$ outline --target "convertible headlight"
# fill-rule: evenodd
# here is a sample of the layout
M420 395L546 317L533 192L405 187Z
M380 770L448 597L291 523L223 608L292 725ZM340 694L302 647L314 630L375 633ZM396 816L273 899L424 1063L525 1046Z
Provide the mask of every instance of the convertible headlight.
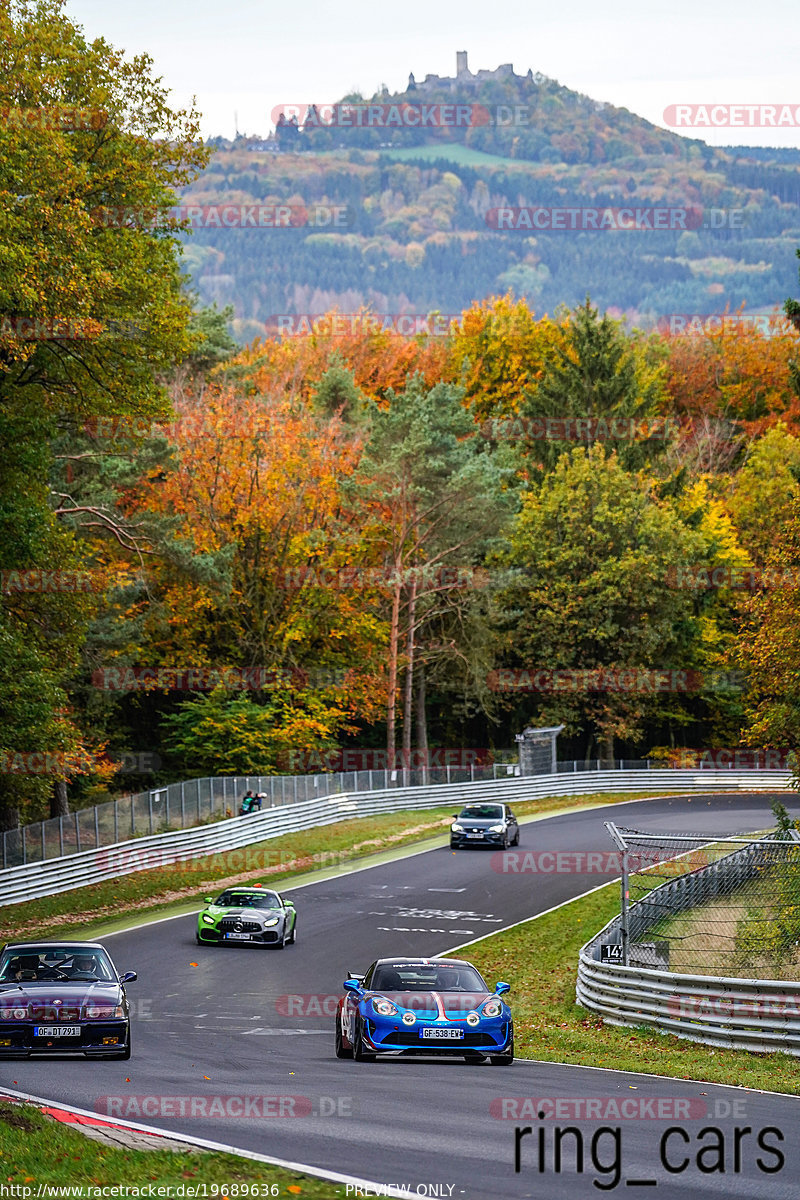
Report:
M473 1027L477 1026L480 1022L480 1015L476 1012L470 1012L467 1016L466 1020L468 1025Z
M451 831L457 833L463 833L464 831L463 826L458 823L451 824Z
M496 833L503 833L505 830L505 826L501 824L490 826L489 832Z
M85 1015L88 1020L100 1019L121 1018L125 1016L123 1006L104 1005L88 1005L85 1009Z
M496 999L490 999L483 1007L482 1011L485 1017L499 1017L502 1011L502 1005L500 1001Z
M373 1007L376 1012L383 1016L392 1016L398 1014L397 1005L382 997L373 1000Z
M270 927L274 926L278 924L280 918L276 916L268 919L264 920L264 927Z
M214 918L205 913L203 913L201 918L203 922L208 925L214 925L215 923Z

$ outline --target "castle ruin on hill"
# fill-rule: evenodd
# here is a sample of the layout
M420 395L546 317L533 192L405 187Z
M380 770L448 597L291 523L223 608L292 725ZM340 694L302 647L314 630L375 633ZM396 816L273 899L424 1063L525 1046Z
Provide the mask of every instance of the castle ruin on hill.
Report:
M408 90L428 91L441 90L462 90L465 86L476 85L487 81L516 79L534 82L534 76L530 68L525 76L515 76L512 64L502 64L494 70L479 70L476 74L470 71L468 65L468 51L456 51L456 77L443 77L433 74L428 74L423 81L417 83L412 72L409 76Z

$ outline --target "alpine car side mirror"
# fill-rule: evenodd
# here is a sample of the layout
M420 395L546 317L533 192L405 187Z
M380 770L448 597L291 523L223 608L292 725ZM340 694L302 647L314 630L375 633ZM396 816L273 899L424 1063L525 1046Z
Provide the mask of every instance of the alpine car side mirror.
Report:
M137 980L138 976L137 972L133 971L128 971L119 976L120 983L132 982Z
M362 985L360 981L351 978L344 981L343 986L344 990L355 994L360 995L362 991Z
M510 985L506 982L497 982L495 988L495 995L502 995L510 991Z

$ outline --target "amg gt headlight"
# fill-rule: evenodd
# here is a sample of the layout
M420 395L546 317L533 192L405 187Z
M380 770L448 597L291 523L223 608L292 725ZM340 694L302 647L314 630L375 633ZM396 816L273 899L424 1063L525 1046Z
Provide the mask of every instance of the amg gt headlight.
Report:
M204 913L201 918L203 922L208 925L214 925L215 923L214 918L205 913Z
M374 1010L379 1014L386 1017L396 1015L398 1012L397 1006L390 1001L382 997L380 997L372 1001Z
M264 927L272 927L278 924L280 919L279 917L273 917L263 921Z
M480 1015L476 1012L470 1012L467 1016L466 1020L468 1025L473 1027L477 1026L480 1022Z
M497 1017L501 1015L502 1009L502 1003L496 999L490 999L482 1008L483 1015L487 1017Z
M463 833L464 831L463 827L460 823L455 823L451 825L451 831L455 833Z
M85 1009L85 1015L87 1019L100 1019L121 1018L125 1016L123 1006L103 1005L88 1005Z
M410 1026L414 1024L416 1020L415 1014L409 1011L404 1013L402 1017L402 1022Z
M489 832L496 833L503 833L505 830L505 826L501 824L490 826Z

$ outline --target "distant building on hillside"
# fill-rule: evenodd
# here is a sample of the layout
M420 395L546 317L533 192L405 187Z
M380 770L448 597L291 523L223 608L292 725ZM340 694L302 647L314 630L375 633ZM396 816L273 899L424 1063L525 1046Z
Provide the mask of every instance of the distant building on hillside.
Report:
M502 64L494 70L483 69L473 74L468 68L468 51L456 51L456 77L442 77L429 73L422 82L417 82L412 72L409 76L408 91L419 90L426 91L443 90L463 90L464 86L475 86L485 81L518 79L533 82L534 78L531 68L524 77L515 75L512 64Z

